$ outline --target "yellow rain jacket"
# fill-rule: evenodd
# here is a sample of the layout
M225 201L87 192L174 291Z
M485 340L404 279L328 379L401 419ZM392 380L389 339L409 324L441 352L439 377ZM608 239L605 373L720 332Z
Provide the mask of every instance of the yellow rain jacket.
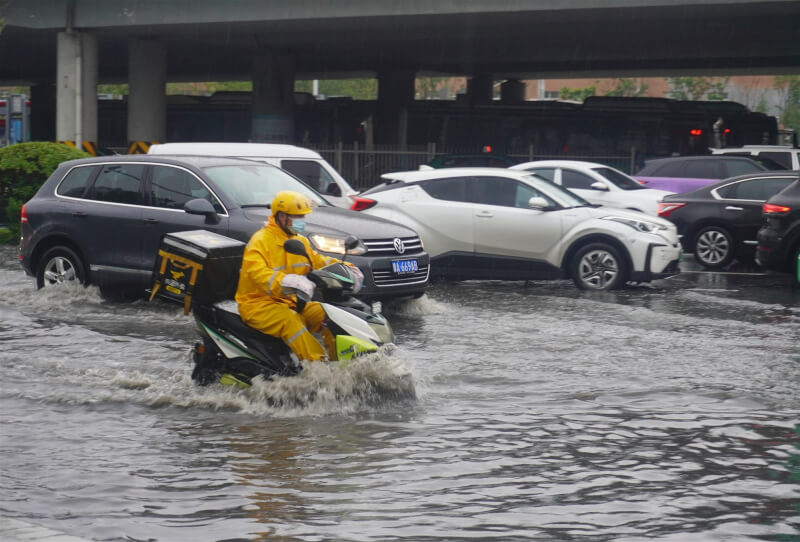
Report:
M317 361L325 359L325 350L311 333L323 332L324 312L319 303L309 302L301 314L295 312L296 296L283 294L281 284L283 277L287 274L305 275L312 270L307 259L303 256L287 253L282 246L287 239L298 239L303 243L315 270L340 260L320 255L312 249L308 240L301 236L288 236L270 215L267 225L253 235L245 248L235 300L238 304L240 315L244 322L266 334L279 337L291 348L300 359ZM323 333L326 343L333 340L326 328Z

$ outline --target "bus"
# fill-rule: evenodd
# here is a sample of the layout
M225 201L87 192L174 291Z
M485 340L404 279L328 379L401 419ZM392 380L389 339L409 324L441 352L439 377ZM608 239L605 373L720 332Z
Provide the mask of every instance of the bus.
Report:
M489 146L502 154L544 156L625 156L635 153L643 158L674 155L707 154L710 148L751 144L780 144L776 117L749 111L743 104L727 101L685 101L662 98L637 98L594 96L579 102L552 100L531 100L513 104L496 101L483 105L472 105L463 100L433 100L415 101L403 111L405 128L403 145L414 146L434 145L438 149L477 150ZM250 95L246 92L222 92L207 97L168 96L166 141L248 141L250 137L251 111ZM371 140L369 132L375 121L376 102L344 98L317 100L305 93L297 93L295 103L295 143L307 146L331 146L338 143L363 145ZM110 147L126 145L127 103L123 100L99 100L99 141Z

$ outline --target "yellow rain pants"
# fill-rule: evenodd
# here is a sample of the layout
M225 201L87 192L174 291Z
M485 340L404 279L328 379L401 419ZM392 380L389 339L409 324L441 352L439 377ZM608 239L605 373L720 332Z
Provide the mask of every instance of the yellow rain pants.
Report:
M281 338L300 359L314 361L325 360L325 350L311 333L321 332L327 345L332 339L324 323L324 312L320 304L315 302L308 303L300 315L295 310L296 296L284 294L280 283L286 274L306 274L312 269L305 257L287 253L282 246L289 237L275 222L271 215L268 224L252 236L244 252L237 290L235 297L242 320L252 327L266 334ZM314 252L306 238L299 236L291 236L305 244L314 269L340 261Z

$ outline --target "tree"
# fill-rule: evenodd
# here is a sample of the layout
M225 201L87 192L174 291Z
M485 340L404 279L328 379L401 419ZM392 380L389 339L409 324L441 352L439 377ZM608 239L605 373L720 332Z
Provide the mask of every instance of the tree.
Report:
M796 133L800 133L800 76L796 75L789 75L785 76L776 76L774 85L776 89L782 92L782 104L780 107L781 112L780 119L781 123L784 127L793 129Z
M723 80L719 81L712 82L707 93L707 100L718 101L724 100L727 97L725 92L725 88L728 84L729 78L724 78Z
M438 98L442 88L450 79L446 77L421 77L416 80L417 94L417 99L424 100Z
M568 87L562 87L559 91L559 99L566 100L584 101L587 97L596 95L596 86L590 86L582 89L572 89Z
M0 242L16 241L19 237L19 219L21 207L40 187L61 162L72 159L89 157L88 153L70 146L56 143L39 141L20 143L0 148L0 221L8 221L8 232L0 236Z
M102 84L97 86L95 91L99 94L110 94L116 98L124 96L129 94L129 86L126 84Z
M606 92L605 96L635 97L646 96L649 87L646 83L642 83L641 80L637 80L626 78L617 78L615 88Z
M769 113L769 106L764 95L762 94L758 97L758 102L751 109L752 111L767 114Z
M667 92L667 96L679 100L700 100L704 99L713 100L720 100L724 99L724 89L728 82L728 77L720 81L715 81L714 78L698 77L678 77L674 78L667 78L671 89Z
M358 100L373 100L377 98L377 79L343 79L341 80L319 80L319 94L327 96L349 96ZM312 92L312 82L308 80L305 81L296 81L295 86L295 91L306 92Z

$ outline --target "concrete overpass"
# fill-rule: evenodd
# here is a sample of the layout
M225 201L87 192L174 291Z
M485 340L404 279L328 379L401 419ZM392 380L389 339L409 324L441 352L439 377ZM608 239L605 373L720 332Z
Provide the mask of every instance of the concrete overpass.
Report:
M476 103L490 99L492 81L573 76L660 76L702 74L800 74L800 0L338 0L334 2L315 0L0 0L6 26L0 37L0 85L29 84L37 113L32 110L32 126L44 134L48 118L56 118L56 140L96 140L96 105L93 86L99 83L129 82L129 140L164 140L164 82L252 79L254 85L252 118L254 139L282 139L291 131L294 79L378 76L379 88L377 116L379 140L392 141L398 110L413 97L415 75L466 75L472 79L468 91Z

